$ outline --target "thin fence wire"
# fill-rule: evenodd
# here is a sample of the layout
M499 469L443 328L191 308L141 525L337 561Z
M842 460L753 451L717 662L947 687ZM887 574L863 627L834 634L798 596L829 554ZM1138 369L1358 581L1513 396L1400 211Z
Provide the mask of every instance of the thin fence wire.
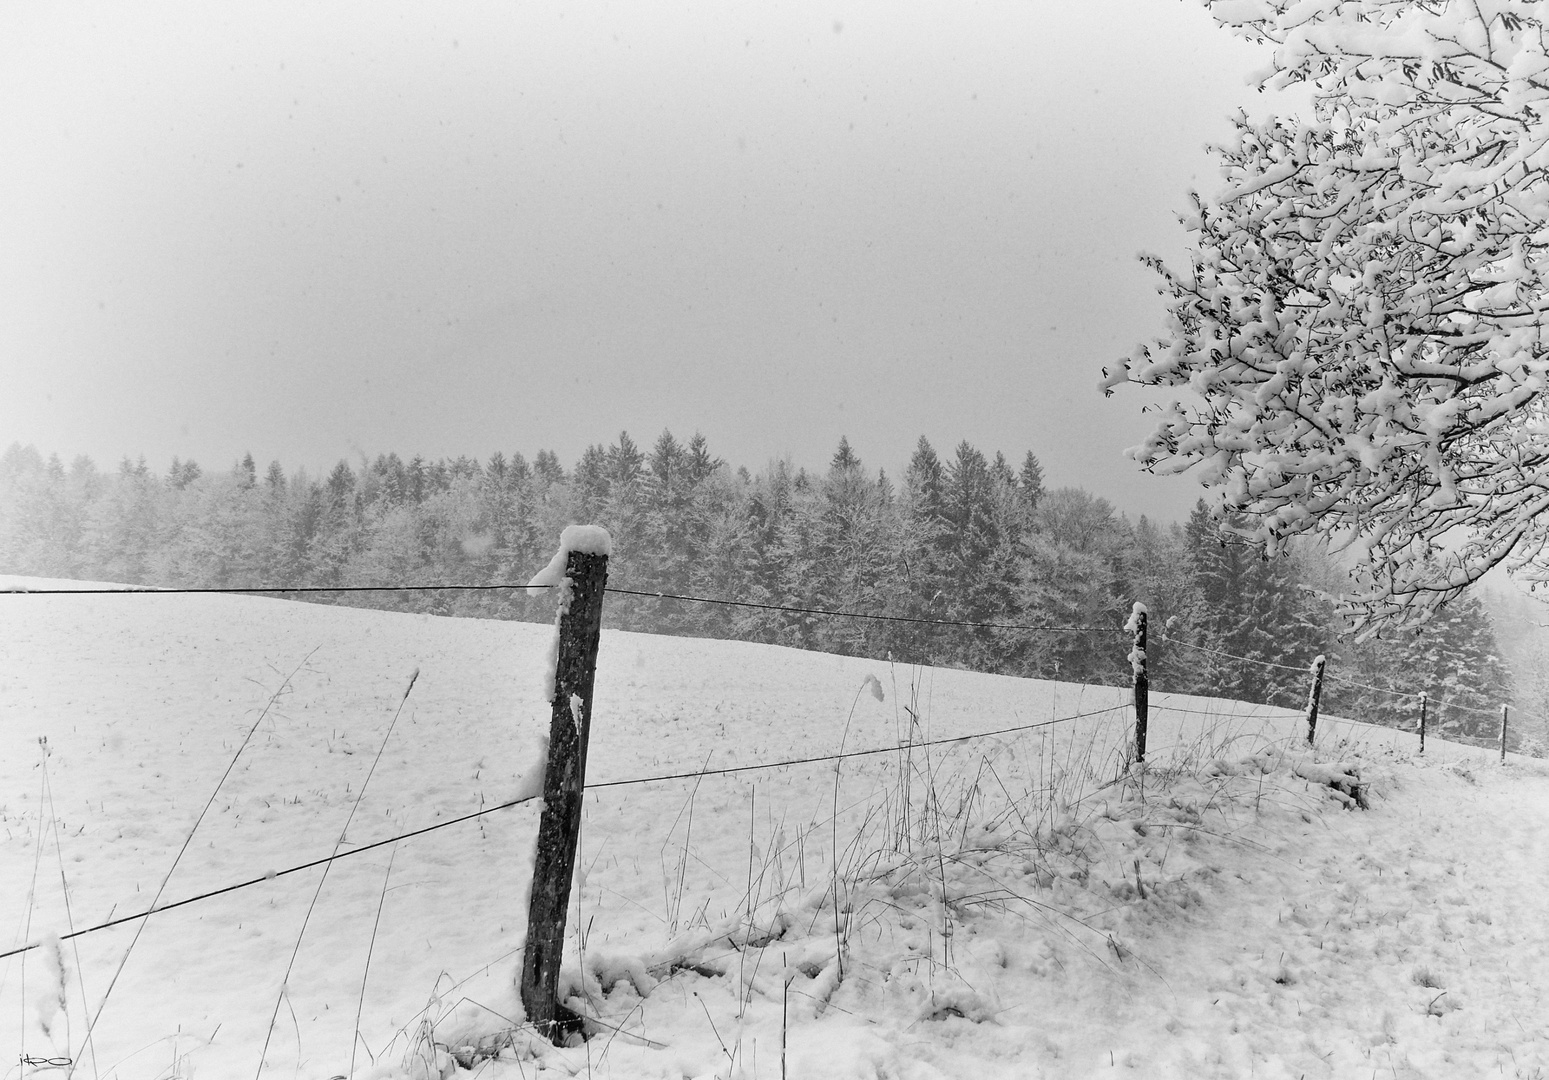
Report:
M1308 674L1309 667L1291 665L1244 656L1209 647L1201 646L1174 638L1162 636L1161 641L1195 651L1269 668ZM1421 692L1407 692L1358 682L1329 672L1325 677L1326 682L1409 700L1418 700ZM1484 716L1499 716L1499 709L1481 708L1436 698L1432 699L1438 706ZM1542 724L1546 721L1543 717L1523 713L1522 719Z
M1440 699L1436 699L1439 707L1458 710L1491 717L1500 718L1500 707L1484 709ZM1526 719L1539 720L1540 718L1524 713L1518 713L1521 718Z
M59 589L0 588L0 593L15 595L107 595L130 594L190 595L274 595L450 591L478 592L553 588L548 585L495 583L491 584L435 584L380 586L314 586L245 588L128 586L113 588ZM1115 705L1052 720L905 744L723 768L587 783L586 789L614 788L784 768L888 754L912 747L930 747L1013 734L1120 711L1128 705ZM1119 627L1067 626L944 619L876 614L610 587L604 591L619 595L816 616L962 628L1065 633L1126 633ZM253 886L508 809L538 798L528 796L298 865L63 935L63 941ZM1274 669L1306 673L1306 667L1247 657L1162 635L1160 641L1202 653ZM1151 709L1206 716L1245 715L1152 702ZM1330 682L1405 698L1416 698L1420 695L1376 687L1329 675ZM1446 738L1486 745L1490 740L1455 732ZM0 960L37 947L36 941L1 953ZM1447 706L1488 716L1492 712L1451 703ZM1295 707L1265 705L1295 715ZM1270 718L1250 712L1246 718Z
M1228 717L1256 719L1278 719L1285 718L1257 711L1259 709L1270 709L1279 710L1294 717L1302 716L1304 711L1296 707L1265 704L1252 706L1253 711L1244 712L1221 709L1192 708L1158 703L1154 697L1148 703L1149 711L1162 711L1182 714L1224 718Z
M1326 677L1331 682L1350 687L1388 695L1399 698L1415 701L1419 700L1423 692L1407 692L1361 683L1341 677L1331 675ZM1500 713L1499 708L1479 708L1427 694L1427 700L1440 709L1456 710L1483 716L1499 717ZM1522 719L1540 723L1544 722L1543 718L1532 714L1520 713Z
M645 777L587 783L586 790L615 788L787 768L807 764L837 762L856 758L896 754L902 750L954 744L1041 729L1064 723L1125 711L1127 704L1119 704L1050 720L961 735L860 750L715 769L704 769ZM538 799L536 794L503 803L317 859L135 913L110 920L60 936L61 942L237 891L320 866L506 810ZM1267 714L1227 712L1153 703L1153 709L1217 717L1230 716L1245 719L1277 719ZM32 942L0 952L0 960L39 948L39 942ZM1494 745L1490 740L1458 734L1446 736L1450 740L1488 747ZM1295 710L1277 706L1261 706L1295 714Z
M1124 711L1129 705L1119 704L1049 720L960 735L859 750L737 766L587 783L585 789L596 790L780 769L809 764L835 762L864 757L896 754L902 750L948 745L1047 728L1061 724ZM383 847L504 811L540 798L536 795L529 795L367 844L192 896L59 936L61 942L241 890ZM1281 706L1261 705L1247 713L1191 708L1154 702L1151 707L1160 711L1220 717L1231 716L1246 719L1277 719L1256 711L1258 707L1296 714L1296 710ZM1493 748L1494 740L1457 733L1446 735L1447 740ZM0 952L0 960L39 948L36 941Z
M31 588L15 586L0 586L0 594L21 595L109 595L132 594L185 595L215 594L242 595L403 592L448 591L486 591L548 589L554 586L504 583L488 584L440 584L373 586L299 586L219 587L168 587L127 585L114 587L73 589Z
M494 583L490 584L431 584L380 586L228 587L177 587L133 586L75 589L0 587L0 594L55 596L82 595L268 595L456 591L507 591L554 588L547 584ZM848 619L975 629L1077 633L1125 633L1122 627L1068 626L891 615L698 596L686 594L607 587L604 591L609 594L633 597Z
M771 770L805 764L835 762L858 758L897 753L902 750L918 749L952 744L1045 728L1072 721L1127 710L1128 704L1120 704L1052 720L951 737L901 743L889 746L755 764L717 769L707 769L635 779L586 783L586 789L618 787L764 770Z
M1125 633L1122 627L1069 626L944 619L864 613L695 596L683 594L626 589L609 587L604 591L614 594L656 599L684 601L705 604L793 613L899 623L948 626L963 628L972 628L1079 633Z
M1328 674L1326 680L1332 683L1346 686L1351 688L1389 695L1394 697L1417 700L1420 696L1420 692L1406 692L1362 683L1340 676Z
M890 746L717 769L707 769L618 780L586 783L586 790L624 787L755 771L765 771L812 763L836 762L856 758L898 753L902 750L952 744L1045 728L1124 710L1128 706L1121 704L1050 720L951 737L897 744ZM63 941L257 885L382 847L509 809L540 798L536 794L516 799L331 855L176 901L60 936ZM39 943L32 942L0 953L2 959L36 949Z
M340 853L277 871L268 872L260 876L163 905L153 907L143 912L119 917L60 937L61 941L112 927L267 882L282 877L367 852L380 847L501 811L541 797L535 794L415 830L405 832ZM32 942L0 953L0 960L38 947L39 943Z
M1122 627L1014 623L891 615L700 596L689 594L607 587L606 594L804 615L906 624L1029 632L1126 634ZM45 596L143 594L176 595L271 595L447 591L474 592L552 589L550 584L489 583L485 584L432 584L361 586L163 587L149 586L129 586L76 589L37 589L18 586L0 587L0 594ZM1249 657L1212 647L1202 646L1163 634L1158 641L1197 652L1271 669L1307 674L1308 667ZM1331 673L1325 677L1331 683L1405 699L1418 699L1418 692L1406 692L1357 682ZM1449 702L1446 707L1482 715L1494 715L1495 711ZM1543 718L1524 714L1523 719L1543 723Z
M1182 647L1202 653L1219 656L1268 668L1290 671L1305 674L1309 672L1309 667L1305 665L1291 665L1233 654L1223 650L1198 645L1163 635L1159 639L1165 643Z
M484 584L428 584L361 586L160 587L154 586L128 586L76 589L36 589L19 586L0 587L0 594L57 596L137 594L184 595L294 595L453 591L478 592L552 589L547 584L488 583ZM1122 627L1011 623L877 614L655 591L608 587L604 591L616 595L825 617L959 628L1061 633L1127 633ZM1245 656L1163 635L1158 641L1200 653L1272 669L1306 674L1309 668ZM1325 677L1331 684L1417 701L1419 694L1357 682L1330 672ZM1437 702L1448 708L1483 716L1496 716L1496 709L1483 709L1454 702ZM1545 718L1523 713L1521 719L1543 725Z
M362 586L159 587L155 586L128 586L76 589L37 589L18 586L0 587L0 594L45 596L143 594L178 595L292 595L454 591L477 592L551 589L547 584L488 583L484 584L429 584ZM907 624L1029 632L1126 634L1122 627L1038 624L948 619L878 614L654 591L607 587L604 592L616 595L815 616ZM1163 635L1159 641L1201 653L1271 669L1305 673L1309 668L1245 656ZM1330 683L1409 700L1418 700L1419 694L1356 682L1331 672L1325 676ZM1454 702L1437 702L1448 708L1483 716L1496 716L1496 709L1483 709ZM1523 713L1521 719L1543 725L1545 718Z

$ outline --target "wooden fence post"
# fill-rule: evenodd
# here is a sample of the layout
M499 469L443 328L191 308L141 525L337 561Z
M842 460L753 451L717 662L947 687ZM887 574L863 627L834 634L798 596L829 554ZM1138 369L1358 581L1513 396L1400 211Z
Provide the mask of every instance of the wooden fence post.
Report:
M1124 628L1132 633L1132 648L1127 659L1131 661L1133 681L1133 697L1135 713L1135 730L1134 761L1144 764L1147 737L1149 685L1147 663L1147 625L1148 611L1144 604L1138 601L1133 604L1132 613Z
M1419 726L1419 752L1423 754L1425 747L1427 720L1427 714L1428 696L1427 692L1422 690L1419 694L1420 705Z
M1506 761L1507 747L1508 713L1510 707L1504 703L1501 708L1500 747L1500 762L1504 765Z
M1326 662L1325 656L1321 654L1316 657L1311 666L1312 682L1306 711L1307 727L1307 741L1309 746L1314 745L1316 724L1318 719L1320 700Z
M600 543L590 532L576 543L569 528L561 540L565 575L555 583L559 597L557 657L553 688L550 740L529 904L526 943L519 992L530 1023L558 1046L571 1034L580 1031L580 1018L557 1001L557 988L579 831L601 614L608 559L606 533Z

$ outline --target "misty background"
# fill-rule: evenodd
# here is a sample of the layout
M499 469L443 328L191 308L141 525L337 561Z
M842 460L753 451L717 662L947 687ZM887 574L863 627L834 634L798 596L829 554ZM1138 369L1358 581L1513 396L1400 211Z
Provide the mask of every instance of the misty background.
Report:
M918 440L1036 449L1055 483L1081 483L1141 514L1181 521L1198 493L1191 482L1144 478L1121 454L1146 431L1138 394L1107 402L1095 392L1101 366L1159 330L1161 306L1137 252L1181 255L1187 189L1216 184L1205 143L1226 137L1233 109L1269 106L1246 82L1264 55L1217 28L1198 4L1128 0L1097 6L1026 0L959 4L352 4L7 6L0 23L0 432L49 452L231 464L245 452L319 469L389 451L435 457L550 448L568 459L616 432L700 431L736 462L822 467L842 435L878 465L901 470Z

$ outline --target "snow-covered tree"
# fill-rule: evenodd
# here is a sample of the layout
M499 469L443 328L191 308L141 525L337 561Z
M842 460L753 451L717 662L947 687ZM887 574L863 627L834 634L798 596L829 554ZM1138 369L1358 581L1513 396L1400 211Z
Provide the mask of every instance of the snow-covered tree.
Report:
M1190 643L1211 651L1196 653L1195 692L1280 705L1297 705L1307 694L1306 672L1315 656L1327 650L1329 635L1313 598L1301 588L1296 564L1288 558L1264 559L1259 551L1238 541L1234 544L1200 502L1184 528L1184 553L1190 565L1197 601L1182 616L1178 632Z
M1495 564L1540 580L1549 579L1549 348L1544 341L1549 224L1549 57L1542 4L1517 0L1205 0L1216 20L1275 50L1262 85L1278 89L1300 84L1311 92L1310 116L1255 121L1239 115L1233 141L1217 150L1226 184L1214 198L1196 198L1185 225L1194 233L1188 267L1178 271L1147 258L1163 279L1169 314L1164 336L1105 372L1106 390L1125 382L1185 389L1191 397L1163 409L1154 433L1131 453L1148 469L1170 473L1192 468L1215 490L1220 510L1246 514L1251 535L1276 552L1295 533L1322 533L1366 556L1364 583L1354 597L1366 621L1407 620L1448 601Z
M1497 737L1501 704L1512 701L1514 676L1499 654L1491 619L1477 596L1470 592L1449 605L1423 627L1398 629L1343 648L1333 662L1335 677L1325 688L1325 707L1333 713L1392 726L1412 727L1418 716L1418 691L1428 693L1428 719L1430 732L1486 742Z
M1030 512L1035 509L1044 495L1043 470L1041 464L1033 452L1029 449L1026 453L1018 478L1018 493Z
M782 566L781 585L782 602L808 608L860 611L875 607L880 585L893 572L888 538L892 508L881 485L871 479L845 437L841 439L826 475L793 493L790 509L775 540L774 550ZM879 628L870 622L803 616L786 622L784 643L862 655Z
M1060 626L1119 627L1137 596L1126 571L1132 536L1127 523L1108 502L1080 489L1062 488L1048 492L1037 507L1037 527L1024 541L1024 556L1019 569L1018 617L1034 623ZM1129 669L1123 650L1112 648L1105 635L1065 632L1029 633L1022 643L1026 652L1024 673L1070 680L1117 684L1128 678Z

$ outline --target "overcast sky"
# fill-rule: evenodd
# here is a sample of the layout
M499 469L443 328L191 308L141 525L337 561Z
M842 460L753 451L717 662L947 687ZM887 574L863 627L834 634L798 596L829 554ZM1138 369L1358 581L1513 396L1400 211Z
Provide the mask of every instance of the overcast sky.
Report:
M1179 258L1187 190L1217 185L1204 143L1225 139L1234 108L1267 109L1244 76L1265 57L1217 28L1194 0L812 3L210 4L188 3L0 6L0 438L111 466L127 453L164 470L173 454L225 469L244 453L314 469L387 451L432 456L555 449L568 466L588 443L703 431L716 454L755 470L777 456L822 469L845 434L867 466L898 473L922 433L946 456L960 439L1014 459L1037 452L1051 485L1081 484L1130 513L1179 518L1198 494L1192 482L1144 477L1121 454L1146 431L1139 393L1097 394L1101 367L1161 330L1161 301L1137 251Z

